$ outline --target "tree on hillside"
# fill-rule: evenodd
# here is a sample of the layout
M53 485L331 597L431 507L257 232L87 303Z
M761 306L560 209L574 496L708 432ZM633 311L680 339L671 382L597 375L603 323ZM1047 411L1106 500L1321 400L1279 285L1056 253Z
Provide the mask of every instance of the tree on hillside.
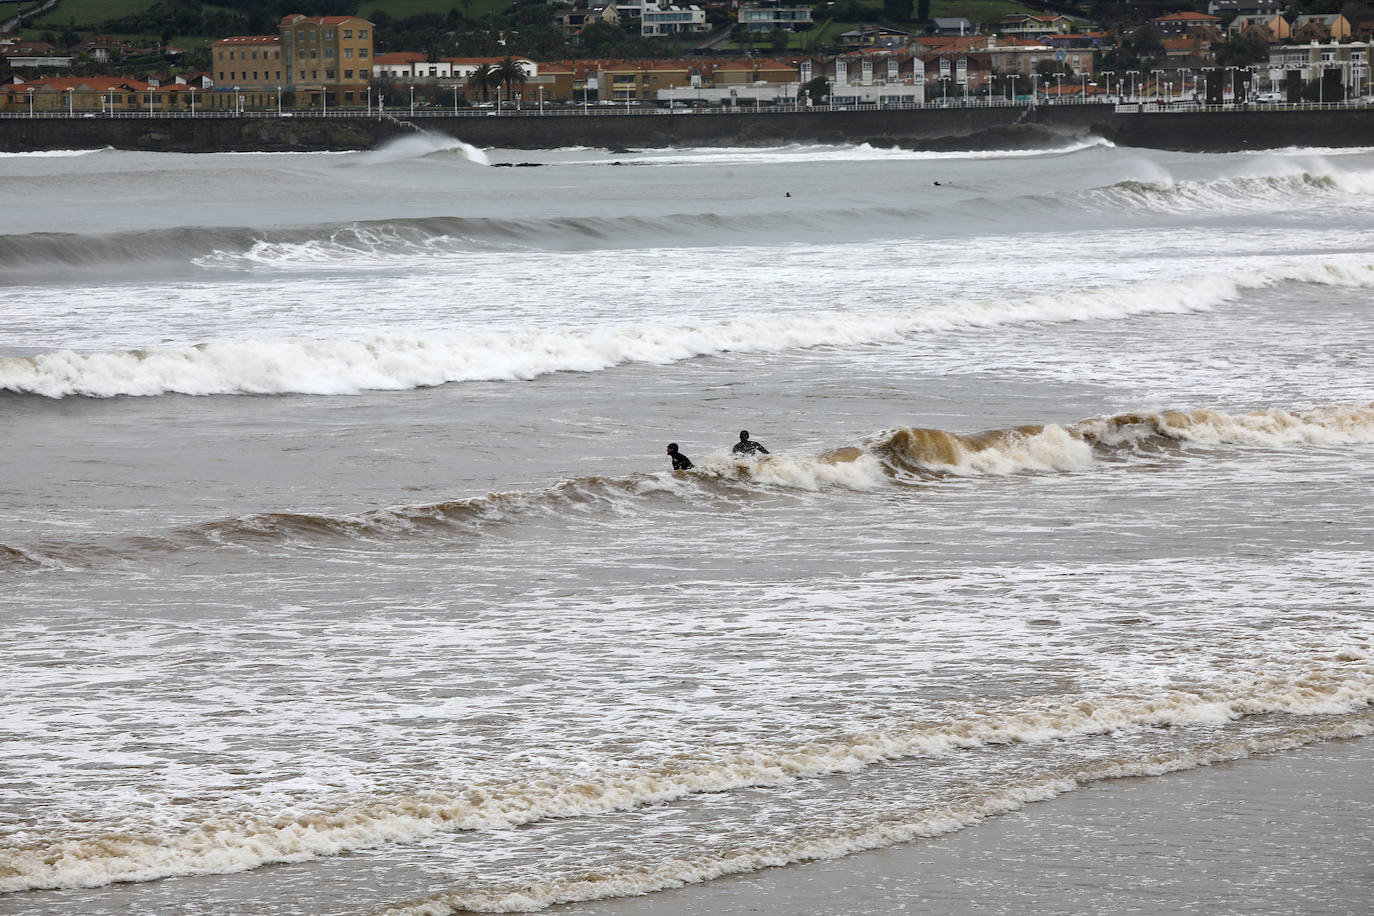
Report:
M931 19L931 0L918 0L917 7L917 13L916 17L918 22L929 22Z
M1215 51L1216 61L1219 65L1240 67L1259 62L1267 62L1269 58L1269 44L1259 37L1247 37L1238 35L1231 38Z
M893 22L905 22L911 19L913 9L912 0L883 0L884 17Z

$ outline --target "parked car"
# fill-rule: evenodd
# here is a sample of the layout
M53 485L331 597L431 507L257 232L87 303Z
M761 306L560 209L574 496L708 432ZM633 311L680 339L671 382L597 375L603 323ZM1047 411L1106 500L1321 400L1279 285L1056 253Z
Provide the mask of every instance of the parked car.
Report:
M1254 100L1258 103L1265 104L1272 104L1284 102L1284 98L1283 93L1272 91L1257 94Z

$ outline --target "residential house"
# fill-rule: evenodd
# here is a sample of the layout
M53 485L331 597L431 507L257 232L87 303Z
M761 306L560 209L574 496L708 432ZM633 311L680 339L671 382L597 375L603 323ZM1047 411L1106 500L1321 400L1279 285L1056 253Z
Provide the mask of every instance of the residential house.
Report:
M1004 36L1030 38L1040 38L1047 35L1064 34L1071 32L1073 28L1073 22L1069 17L1061 15L1043 16L1024 14L1004 17L998 24L998 32Z
M844 48L896 48L905 46L913 37L911 33L886 27L866 25L843 33L838 36L838 44Z
M1293 23L1291 37L1293 41L1301 43L1317 41L1345 41L1351 39L1353 30L1349 21L1342 14L1314 14L1297 16Z
M961 36L978 34L978 26L966 17L935 17L933 21L933 30L936 35L945 36Z
M1228 26L1227 34L1229 38L1244 37L1255 37L1272 44L1288 40L1292 33L1291 26L1282 15L1239 15Z
M1284 0L1210 0L1207 9L1208 14L1220 17L1244 15L1257 16L1269 16L1282 15L1286 7Z
M1221 20L1218 16L1190 11L1186 12L1178 12L1155 18L1150 21L1162 38L1178 38L1194 34L1200 31L1214 32L1220 28Z
M554 22L566 37L579 34L586 26L600 22L619 24L621 17L616 4L612 3L599 6L591 6L562 10L554 16Z
M651 38L685 34L696 34L705 33L710 30L705 18L705 12L700 6L646 5L643 9L641 20L641 37Z
M779 29L790 31L804 30L813 24L813 16L812 7L796 3L786 3L781 0L746 0L741 2L737 11L738 22L751 31L760 32L769 32Z

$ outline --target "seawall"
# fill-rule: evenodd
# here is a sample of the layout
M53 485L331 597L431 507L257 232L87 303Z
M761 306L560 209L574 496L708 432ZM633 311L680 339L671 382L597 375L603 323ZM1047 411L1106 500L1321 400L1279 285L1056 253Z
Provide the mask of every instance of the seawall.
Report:
M799 142L860 142L942 149L1051 144L1064 137L1096 134L1124 146L1215 152L1295 146L1374 146L1374 108L1156 113L1116 112L1108 105L1068 105L1062 106L737 113L616 113L537 115L388 117L366 116L320 117L299 114L292 117L0 117L0 152L113 147L123 149L177 152L343 150L373 147L386 140L422 129L447 134L479 146L520 149L584 146L603 148L685 146L768 145Z

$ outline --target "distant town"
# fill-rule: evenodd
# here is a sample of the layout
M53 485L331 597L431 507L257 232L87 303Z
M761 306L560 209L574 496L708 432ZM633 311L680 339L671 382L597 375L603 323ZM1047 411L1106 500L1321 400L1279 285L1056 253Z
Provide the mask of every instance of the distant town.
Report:
M0 111L8 116L107 115L134 113L385 113L538 111L613 106L670 109L917 105L1118 103L1189 104L1345 104L1371 101L1369 65L1374 13L1353 3L1346 9L1370 14L1354 22L1342 13L1289 13L1275 0L1214 0L1203 10L1168 11L1131 27L1107 27L1077 14L1024 12L981 23L966 16L923 17L930 0L886 0L883 18L906 26L867 21L836 31L834 3L807 6L772 0L742 0L706 5L660 5L640 0L581 6L534 4L560 40L544 39L559 52L584 48L587 56L544 59L530 52L461 56L444 53L444 23L454 24L450 45L465 21L457 6L434 27L420 31L388 16L286 14L263 34L224 34L192 52L165 42L146 47L108 34L81 35L72 25L34 37L28 21L61 3L43 0L0 23ZM659 56L596 56L592 51L623 48L633 35L633 48ZM876 10L847 0L846 14ZM409 49L395 46L409 37L427 46Z

